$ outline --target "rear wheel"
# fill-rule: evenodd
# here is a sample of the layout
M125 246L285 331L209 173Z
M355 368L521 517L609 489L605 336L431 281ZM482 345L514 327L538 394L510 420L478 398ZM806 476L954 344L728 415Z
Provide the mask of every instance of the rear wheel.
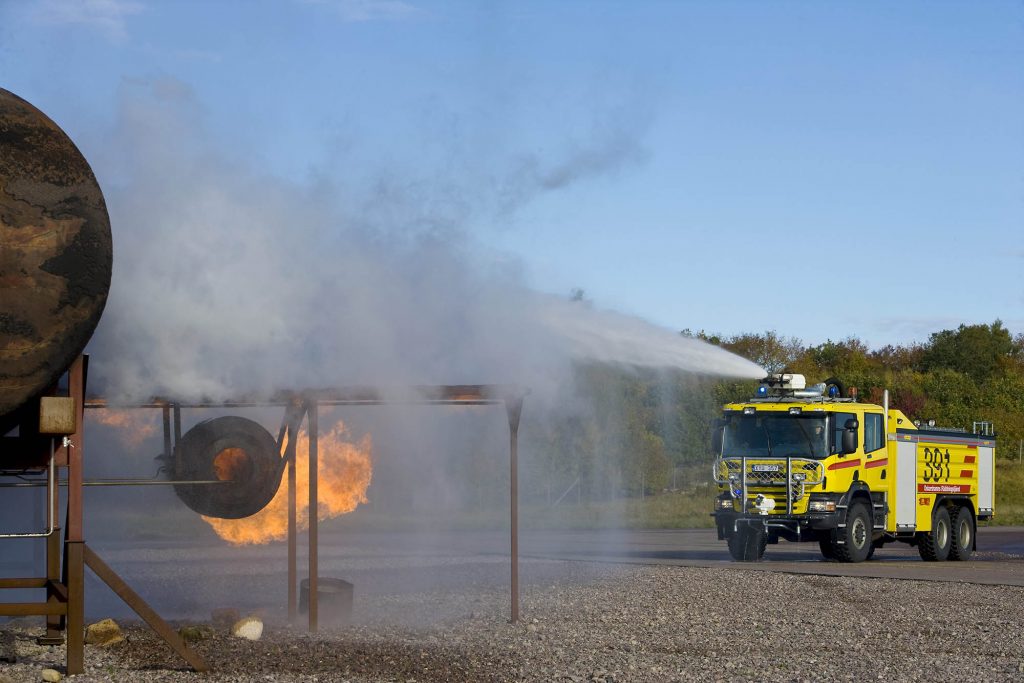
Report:
M728 538L728 546L730 554L735 561L754 562L759 561L763 556L767 543L767 536L764 531L759 530L748 527L742 527Z
M945 506L940 506L935 511L933 517L933 527L931 532L922 532L919 537L918 544L919 553L924 561L943 561L949 558L952 541L952 528L949 510Z
M958 506L951 517L951 528L952 532L950 549L948 559L955 561L965 561L969 559L973 548L976 528L974 516L970 508L966 506Z
M872 547L872 526L869 508L862 502L858 501L851 504L847 512L845 528L837 529L837 536L844 542L835 544L836 557L840 562L851 563L863 562L869 557Z

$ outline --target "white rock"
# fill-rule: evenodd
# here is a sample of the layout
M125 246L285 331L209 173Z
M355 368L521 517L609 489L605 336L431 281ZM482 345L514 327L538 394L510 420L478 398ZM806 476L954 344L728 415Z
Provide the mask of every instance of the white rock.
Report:
M231 632L234 636L254 641L261 639L264 626L262 620L256 617L250 616L237 621L232 627Z
M50 683L57 683L62 680L62 675L58 671L51 669L43 669L41 672L41 680Z

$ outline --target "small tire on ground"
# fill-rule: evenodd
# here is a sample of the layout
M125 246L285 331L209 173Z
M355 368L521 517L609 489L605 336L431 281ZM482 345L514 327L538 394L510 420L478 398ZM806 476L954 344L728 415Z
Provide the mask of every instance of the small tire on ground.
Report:
M926 561L944 561L949 557L952 539L952 528L949 510L944 506L940 506L933 512L933 524L931 532L919 532L918 548L921 558Z
M742 527L728 538L728 546L731 557L736 561L747 562L753 562L760 561L764 554L767 543L767 536L764 531L748 527Z
M869 557L872 547L872 523L870 510L864 502L856 501L850 505L847 512L845 528L837 528L837 536L844 542L835 544L836 557L840 562L849 563L857 563L865 561Z
M974 516L972 511L969 507L961 505L955 508L951 517L951 541L948 559L954 561L969 561L974 543L976 527Z

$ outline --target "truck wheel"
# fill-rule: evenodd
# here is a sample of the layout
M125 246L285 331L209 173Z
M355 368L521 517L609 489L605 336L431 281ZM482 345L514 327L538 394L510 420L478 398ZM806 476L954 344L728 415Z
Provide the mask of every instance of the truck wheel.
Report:
M819 539L819 547L823 558L830 560L836 559L835 546L832 537Z
M923 561L943 561L947 559L950 553L952 538L952 529L949 511L945 506L940 506L935 510L933 518L933 528L931 532L925 532L919 535L918 549Z
M837 529L838 535L844 542L835 544L836 559L845 563L856 563L865 561L869 556L872 546L872 526L870 513L868 507L863 503L858 501L853 503L848 509L845 528Z
M952 536L948 559L955 561L965 561L969 560L974 542L975 525L974 516L970 508L962 505L955 508L951 521Z
M763 531L747 528L742 528L728 538L728 546L731 557L736 561L747 562L757 562L762 558L767 544L767 536Z

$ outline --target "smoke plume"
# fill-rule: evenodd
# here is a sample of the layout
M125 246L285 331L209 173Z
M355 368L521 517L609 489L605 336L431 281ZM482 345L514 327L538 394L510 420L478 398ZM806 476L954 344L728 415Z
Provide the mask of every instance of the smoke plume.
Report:
M145 399L152 395L223 398L242 393L326 385L509 382L528 385L540 392L560 380L573 359L590 359L634 365L671 367L701 373L753 378L763 373L757 366L717 348L630 317L529 290L516 267L486 254L457 223L457 212L434 214L443 201L431 201L431 188L417 187L422 213L409 210L408 196L396 197L395 175L367 185L376 191L360 197L353 188L322 178L304 184L276 178L228 158L203 129L201 112L186 85L164 79L152 85L126 85L119 120L95 165L108 198L115 243L115 269L109 303L91 347L94 360L93 385L114 399ZM625 141L613 135L613 144L582 150L526 173L532 185L549 192L631 156ZM524 169L513 165L503 186L523 185ZM535 190L519 189L516 198Z

